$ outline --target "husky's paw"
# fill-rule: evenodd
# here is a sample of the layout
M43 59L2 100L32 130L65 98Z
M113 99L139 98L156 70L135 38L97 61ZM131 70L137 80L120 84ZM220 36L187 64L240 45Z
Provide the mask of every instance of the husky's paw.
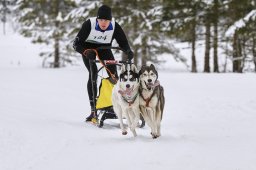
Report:
M151 132L152 138L155 139L159 137L160 136Z
M127 135L127 131L122 131L122 135Z

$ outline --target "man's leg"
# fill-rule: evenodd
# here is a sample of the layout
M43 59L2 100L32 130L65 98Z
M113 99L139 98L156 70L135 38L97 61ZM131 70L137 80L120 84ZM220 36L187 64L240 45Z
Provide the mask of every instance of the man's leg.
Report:
M91 63L91 66L89 62L90 62L88 58L83 57L83 61L89 73L89 76L87 84L88 97L89 97L91 109L91 113L86 119L86 121L91 121L91 120L96 114L95 106L96 102L97 88L97 65L95 63ZM91 71L92 69L92 73Z

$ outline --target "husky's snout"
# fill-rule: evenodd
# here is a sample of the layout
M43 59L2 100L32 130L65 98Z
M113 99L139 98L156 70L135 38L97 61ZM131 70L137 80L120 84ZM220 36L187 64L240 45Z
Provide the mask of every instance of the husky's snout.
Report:
M129 89L131 87L130 84L126 84L126 88Z

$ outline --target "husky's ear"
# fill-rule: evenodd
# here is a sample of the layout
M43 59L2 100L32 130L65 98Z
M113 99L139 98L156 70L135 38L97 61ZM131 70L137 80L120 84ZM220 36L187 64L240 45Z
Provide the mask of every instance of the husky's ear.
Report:
M152 63L150 66L151 69L156 70L154 65Z
M150 67L156 75L157 77L158 80L158 72L157 72L155 67L152 63L150 66Z
M139 76L143 73L146 67L147 66L143 65L140 70L139 72Z
M124 73L126 68L125 67L124 63L123 65L122 63L121 69L121 73Z
M137 67L133 64L131 66L131 70L136 73L138 73Z

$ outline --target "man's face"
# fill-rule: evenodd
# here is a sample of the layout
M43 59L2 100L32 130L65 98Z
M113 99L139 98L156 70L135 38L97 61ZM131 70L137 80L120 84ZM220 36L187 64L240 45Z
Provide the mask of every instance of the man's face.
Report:
M97 19L100 27L102 30L106 30L110 24L111 21L110 20L102 19Z

